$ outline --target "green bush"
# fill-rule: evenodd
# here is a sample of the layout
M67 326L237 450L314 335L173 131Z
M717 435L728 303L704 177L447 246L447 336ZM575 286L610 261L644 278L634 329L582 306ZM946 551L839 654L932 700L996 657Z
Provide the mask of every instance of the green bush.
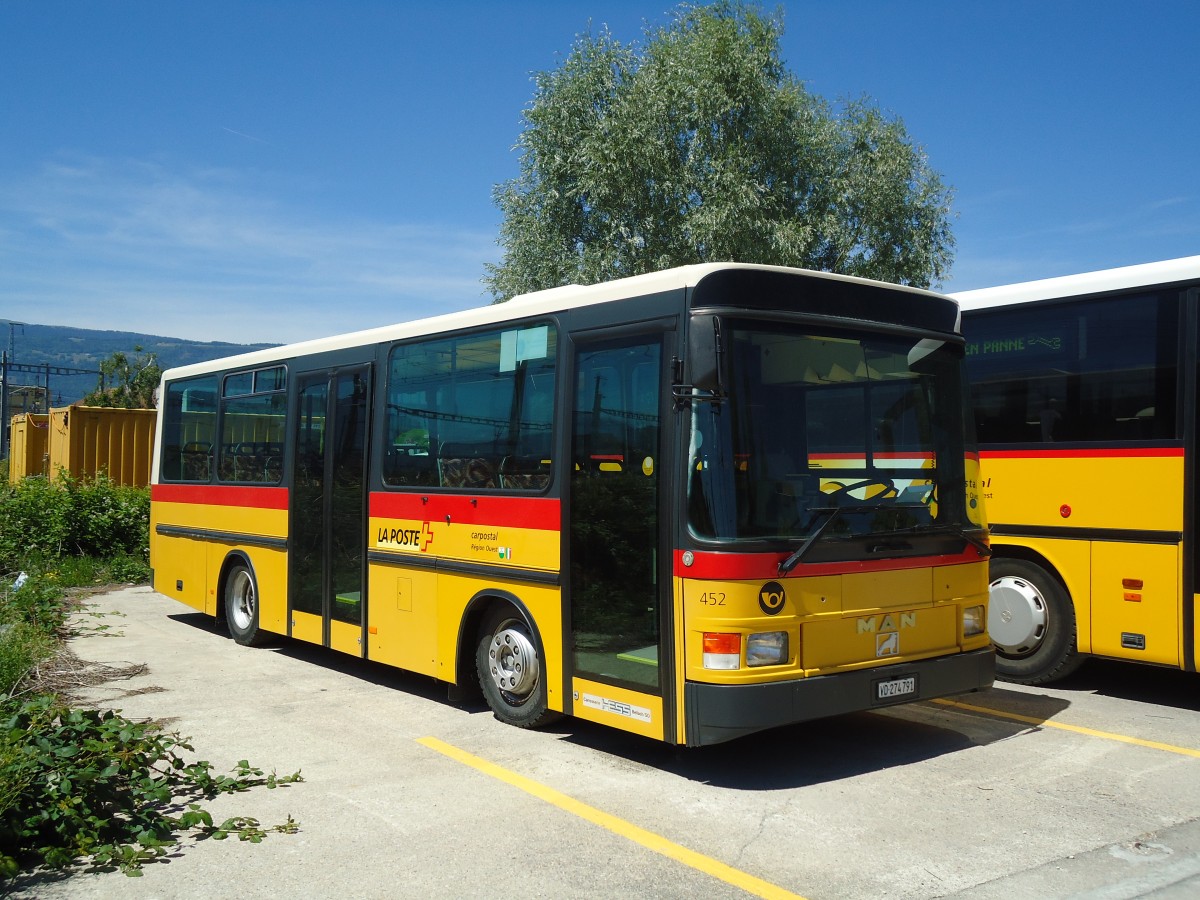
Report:
M70 495L44 477L23 478L17 485L5 487L0 496L0 569L15 571L28 554L37 557L54 557L68 551L71 525Z
M77 479L63 472L55 481L33 476L0 491L0 571L16 571L23 566L52 567L52 561L68 556L91 556L103 559L133 557L145 560L147 556L150 502L148 489L118 485L102 473L94 478ZM143 579L149 569L143 567Z
M148 489L118 485L102 473L93 479L77 480L64 476L60 479L70 497L71 525L69 535L73 552L105 558L120 554L134 553L148 546L148 535L150 500Z

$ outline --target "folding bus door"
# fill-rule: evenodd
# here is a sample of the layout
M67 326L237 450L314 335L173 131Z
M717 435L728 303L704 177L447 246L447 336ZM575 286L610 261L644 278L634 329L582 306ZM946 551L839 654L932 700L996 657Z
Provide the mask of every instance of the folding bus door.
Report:
M370 368L365 366L301 375L298 380L298 407L293 445L293 484L289 557L290 635L358 656L364 655L365 589L366 482L370 383Z
M662 547L664 533L665 460L665 366L670 357L669 333L630 333L618 336L575 337L570 486L566 528L569 596L571 695L574 715L661 739L665 736L664 695L669 697L673 671L668 658L669 642L670 577L663 569L669 555Z

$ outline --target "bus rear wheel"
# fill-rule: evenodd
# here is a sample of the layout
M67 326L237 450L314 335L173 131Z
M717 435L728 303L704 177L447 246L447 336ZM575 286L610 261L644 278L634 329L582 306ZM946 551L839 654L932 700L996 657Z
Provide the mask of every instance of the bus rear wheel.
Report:
M996 675L1002 680L1024 684L1042 684L1062 678L1074 671L1085 658L1076 650L1076 622L1072 602L1059 581L1037 563L1017 559L993 558L990 568L989 633L996 650Z
M248 565L239 564L231 568L225 580L224 599L225 620L230 634L237 643L247 646L259 646L266 642L267 634L259 629L259 611L256 582L253 572Z
M547 708L547 691L539 653L537 636L522 616L510 607L499 607L489 614L478 636L476 658L478 679L485 697L496 718L504 723L523 728L538 727L558 717Z

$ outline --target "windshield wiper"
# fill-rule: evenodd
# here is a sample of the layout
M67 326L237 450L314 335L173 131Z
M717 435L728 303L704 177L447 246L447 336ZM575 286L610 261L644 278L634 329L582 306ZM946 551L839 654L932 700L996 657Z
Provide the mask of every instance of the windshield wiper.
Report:
M800 547L784 560L779 563L778 573L781 577L791 571L801 560L811 547L819 538L826 528L838 518L843 508L839 506L814 508L809 511L818 515L825 515L824 519L820 524L808 537Z
M949 523L945 524L935 524L917 525L880 534L884 537L902 535L943 534L950 534L960 538L977 549L982 557L987 558L992 555L992 551L987 542L970 533L965 527L957 524Z
M992 555L992 551L989 545L984 541L967 531L963 526L950 524L945 526L945 529L960 537L965 541L976 548L983 558L988 558Z
M820 507L813 507L809 511L815 515L825 515L824 519L797 550L778 564L778 575L785 575L796 567L814 544L818 541L825 530L845 512L855 513L864 512L875 512L886 509L896 508L896 504L892 503L885 504L864 504L844 506Z

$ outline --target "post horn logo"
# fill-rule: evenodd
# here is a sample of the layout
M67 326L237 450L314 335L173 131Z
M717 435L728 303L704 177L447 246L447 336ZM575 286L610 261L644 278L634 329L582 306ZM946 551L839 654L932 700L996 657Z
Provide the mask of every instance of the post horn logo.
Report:
M782 611L786 599L785 590L780 583L773 581L765 584L760 588L759 597L759 606L766 615L775 615Z

